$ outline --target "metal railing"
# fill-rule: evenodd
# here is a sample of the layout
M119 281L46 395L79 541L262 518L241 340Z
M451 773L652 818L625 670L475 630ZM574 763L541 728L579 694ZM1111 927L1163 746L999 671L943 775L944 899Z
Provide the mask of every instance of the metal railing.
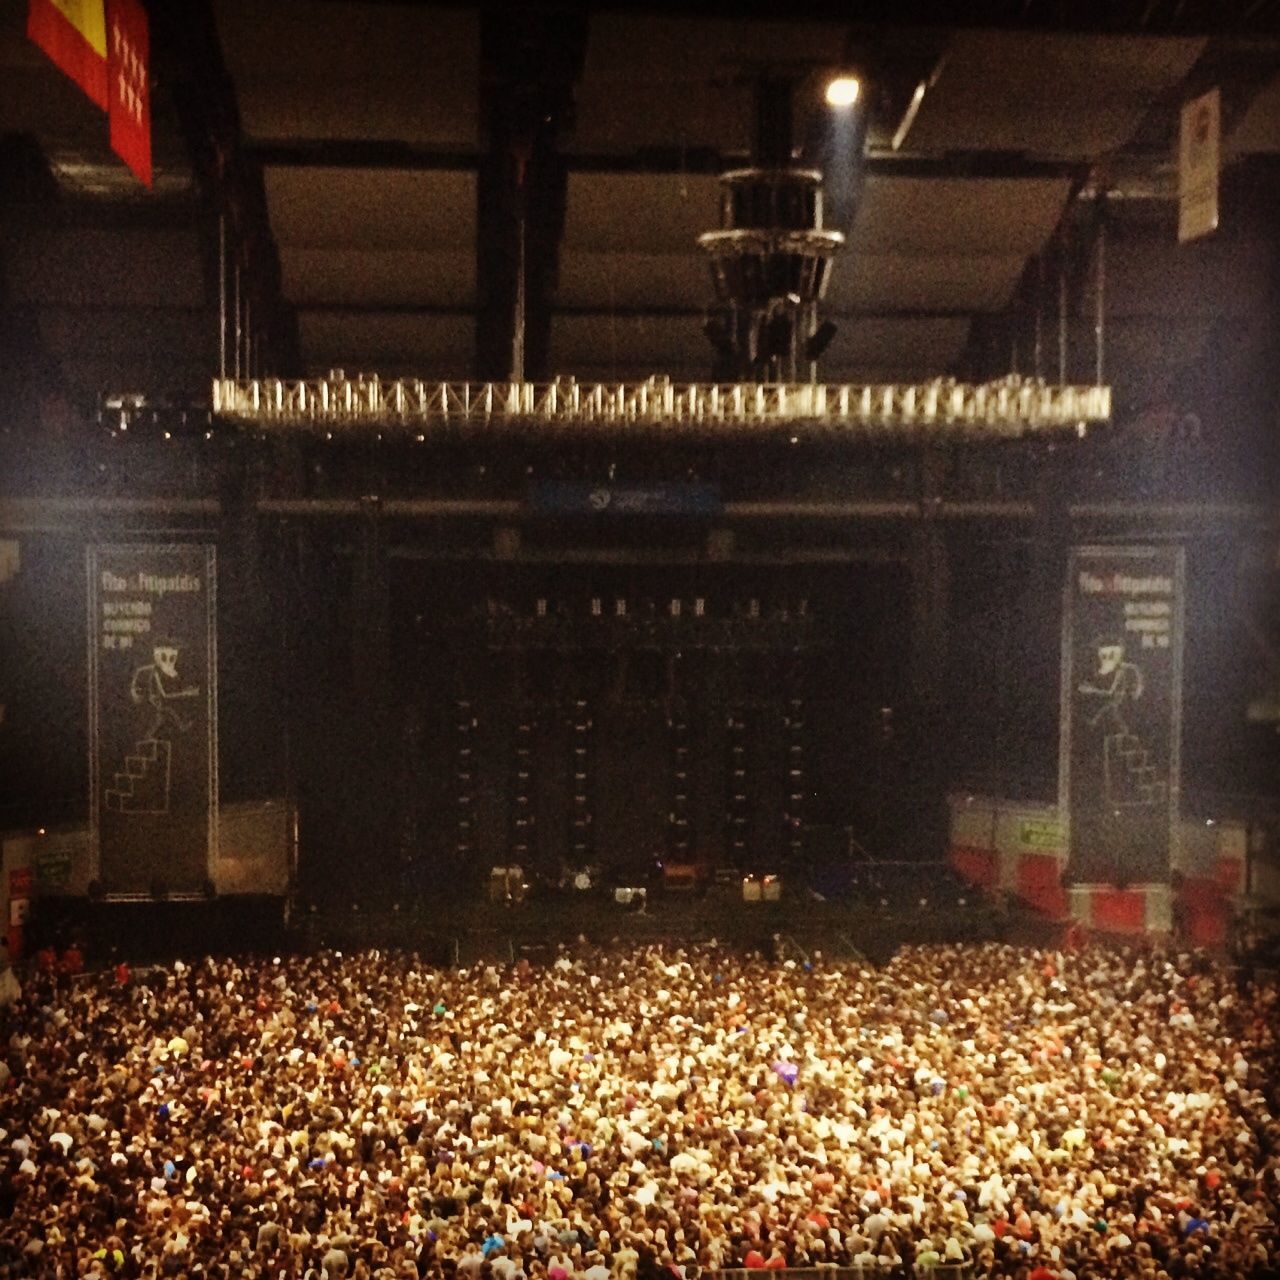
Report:
M1107 386L1060 386L1014 376L984 384L965 384L942 378L916 384L681 384L659 376L641 382L595 383L563 378L550 382L475 383L353 377L336 370L327 377L311 379L215 379L211 387L214 416L263 429L309 429L335 434L384 430L425 436L427 431L470 429L595 431L729 435L780 431L817 435L867 433L886 436L925 428L949 437L1009 438L1109 421L1112 395Z

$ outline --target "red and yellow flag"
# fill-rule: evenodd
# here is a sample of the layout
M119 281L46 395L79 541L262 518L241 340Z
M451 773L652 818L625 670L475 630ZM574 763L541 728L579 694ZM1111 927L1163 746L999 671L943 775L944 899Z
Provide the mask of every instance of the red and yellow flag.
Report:
M152 182L151 124L149 92L149 29L147 15L139 0L108 0L109 124L111 147L148 188Z
M27 29L28 37L41 48L63 72L76 82L99 108L106 110L108 106L108 74L106 25L104 0L30 0Z

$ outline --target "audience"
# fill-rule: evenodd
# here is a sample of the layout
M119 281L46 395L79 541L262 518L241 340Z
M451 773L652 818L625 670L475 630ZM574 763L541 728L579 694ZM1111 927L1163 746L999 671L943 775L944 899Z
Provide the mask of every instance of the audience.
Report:
M32 970L20 998L0 1013L0 1277L431 1277L460 1280L688 1280L705 1269L857 1266L890 1277L968 1263L973 1274L1031 1280L1256 1278L1280 1274L1280 1125L1276 1109L1278 1000L1275 982L1243 985L1204 957L1083 947L1067 953L976 945L903 949L884 969L827 961L772 963L713 947L565 952L546 968L431 970L407 956L369 953L230 960L77 977Z

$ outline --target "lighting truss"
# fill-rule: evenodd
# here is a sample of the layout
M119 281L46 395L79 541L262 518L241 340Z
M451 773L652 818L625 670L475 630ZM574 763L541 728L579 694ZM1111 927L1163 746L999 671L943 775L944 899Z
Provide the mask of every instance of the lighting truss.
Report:
M964 384L945 379L913 384L845 384L677 383L659 376L639 382L579 382L568 377L545 383L472 383L334 375L313 379L214 380L211 409L216 417L267 433L305 431L355 439L377 432L425 440L429 434L502 432L725 437L770 435L890 437L921 432L947 438L1014 438L1069 429L1083 433L1088 425L1110 420L1111 388L1104 386L1065 386L1014 376L983 384Z

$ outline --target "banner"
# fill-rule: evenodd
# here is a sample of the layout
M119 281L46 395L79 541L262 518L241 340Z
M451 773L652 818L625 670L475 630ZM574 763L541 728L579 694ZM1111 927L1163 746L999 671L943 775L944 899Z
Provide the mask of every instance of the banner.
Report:
M1184 590L1184 556L1181 548L1152 547L1074 548L1070 555L1064 612L1059 805L1067 836L1068 874L1077 882L1123 885L1169 880L1178 809Z
M633 486L550 480L533 482L528 492L528 505L535 512L548 515L709 517L721 513L722 503L718 487L709 484L669 482Z
M1219 90L1215 88L1183 105L1180 116L1179 149L1179 208L1178 241L1185 243L1217 230L1219 219L1220 154L1221 114Z
M94 874L106 896L199 895L212 880L217 838L215 555L213 547L194 545L93 546L88 554L91 846Z
M149 31L147 15L139 0L108 0L109 129L111 146L143 184L150 187L152 183L151 126L149 92Z
M29 0L27 34L30 39L104 111L108 106L108 82L106 26L103 0Z

